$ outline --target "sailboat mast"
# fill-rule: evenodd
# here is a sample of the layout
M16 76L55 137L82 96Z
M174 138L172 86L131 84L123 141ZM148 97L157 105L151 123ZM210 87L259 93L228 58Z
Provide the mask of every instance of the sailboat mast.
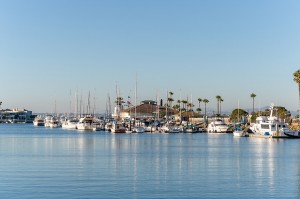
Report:
M167 94L166 103L166 123L168 120L168 91L167 89L166 96Z
M182 98L181 93L181 88L180 90L180 101L179 105L180 115L180 125L182 122L182 116L181 103L182 99L181 98Z
M238 118L237 116L238 122L240 121L239 116L239 98L238 100Z
M136 112L137 102L137 73L136 75L135 88L135 118L134 122L136 125L136 118L137 110Z
M70 98L72 98L71 94L71 90L70 88L69 97L69 117L71 115L72 109L72 104L71 103L72 99Z
M94 91L94 99L93 112L93 117L95 115L96 109L96 98L95 94L96 92L96 88Z

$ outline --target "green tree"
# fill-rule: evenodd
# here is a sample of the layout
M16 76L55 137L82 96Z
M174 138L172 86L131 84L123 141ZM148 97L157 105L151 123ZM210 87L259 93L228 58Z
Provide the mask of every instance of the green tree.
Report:
M242 116L247 116L248 114L249 113L242 109L234 109L231 114L230 117L232 121L234 121L239 122Z

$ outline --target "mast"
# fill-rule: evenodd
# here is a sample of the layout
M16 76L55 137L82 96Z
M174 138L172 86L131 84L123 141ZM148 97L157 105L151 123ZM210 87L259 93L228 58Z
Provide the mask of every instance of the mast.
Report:
M88 98L87 111L88 116L90 113L90 90L88 94Z
M79 108L80 110L79 109L80 113L80 118L82 115L82 91L81 93L80 98L80 103Z
M181 103L182 99L181 98L181 88L180 91L180 101L179 105L180 115L180 125L182 122L182 116Z
M135 87L135 118L134 123L136 126L136 118L137 110L136 112L137 102L137 74L136 72L136 76Z
M237 116L238 122L240 121L239 116L239 98L238 100L238 118Z
M159 102L159 97L157 92L156 101L156 106L157 110L155 111L157 112L156 115L157 118L155 119L159 120L159 112L160 108L159 105L160 107Z
M78 88L75 94L75 103L76 101L75 106L75 114L77 118L78 116Z
M167 91L166 95L167 94L166 107L166 123L168 120L168 89Z
M71 94L71 90L70 88L69 97L69 117L70 117L72 110L72 105L71 100L72 102L71 97L72 99Z
M93 111L93 116L95 116L96 108L96 96L95 98L96 88L94 91L94 98Z

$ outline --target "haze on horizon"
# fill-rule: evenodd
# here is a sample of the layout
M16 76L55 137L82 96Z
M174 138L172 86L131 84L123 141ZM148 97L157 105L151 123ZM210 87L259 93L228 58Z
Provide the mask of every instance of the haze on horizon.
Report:
M283 1L275 0L257 1L221 1L217 0L209 1L179 1L175 0L157 1L91 1L62 1L13 0L11 1L1 1L0 14L0 64L1 74L0 99L3 103L1 108L25 108L34 112L54 112L55 101L59 112L69 112L70 98L74 103L76 91L86 100L90 91L92 104L95 93L97 112L105 112L108 92L113 102L116 96L116 84L125 102L130 95L133 103L137 75L138 102L147 99L156 100L156 96L165 100L167 91L173 91L175 100L192 96L194 104L197 105L197 98L208 99L207 108L213 110L217 108L215 96L219 95L224 99L222 110L232 111L240 102L240 108L248 109L252 107L251 93L256 93L255 108L269 106L272 102L295 112L298 108L298 86L293 80L293 72L299 69L300 36L300 2L295 0Z

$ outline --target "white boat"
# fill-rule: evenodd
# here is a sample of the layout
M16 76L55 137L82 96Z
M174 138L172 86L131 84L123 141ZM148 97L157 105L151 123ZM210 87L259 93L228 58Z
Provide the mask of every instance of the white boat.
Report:
M275 105L271 104L270 109L270 116L268 117L264 116L260 116L256 118L256 123L251 126L250 129L255 135L265 136L270 137L286 137L288 136L284 134L287 132L291 132L291 131L286 123L278 119L277 117L273 116L273 112L274 106Z
M122 123L118 122L113 122L111 128L111 132L114 133L126 133L126 129Z
M136 126L132 128L132 133L144 133L145 132L145 128L141 126Z
M52 117L49 122L49 127L52 128L56 128L61 127L59 120L55 117Z
M92 131L95 127L95 126L93 122L94 119L93 116L89 115L87 115L79 119L79 121L76 125L76 128L79 130L85 130Z
M45 127L56 128L60 127L60 123L58 119L54 116L49 115L45 117L44 121L44 125Z
M33 122L33 125L36 126L44 126L45 124L44 119L40 118L41 117L36 117Z
M236 124L233 132L233 136L236 137L248 137L249 136L248 132L244 131L240 126L239 123L237 126Z
M178 126L168 125L170 124L166 124L164 125L159 129L164 133L179 133L183 131L183 129Z
M65 119L62 123L62 128L65 129L77 129L77 123L79 122L78 118L67 118L69 119Z
M224 121L220 119L217 119L208 124L207 131L209 133L227 133L229 128L229 127Z

